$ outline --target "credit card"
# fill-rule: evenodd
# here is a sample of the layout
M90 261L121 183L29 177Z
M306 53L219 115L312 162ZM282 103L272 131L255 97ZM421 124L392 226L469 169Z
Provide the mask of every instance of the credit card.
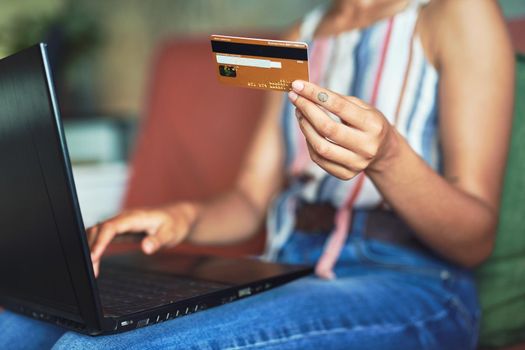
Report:
M309 81L307 43L264 39L236 37L219 35L210 35L214 62L216 66L216 74L219 82L227 85L250 88L283 91L291 91L291 83L297 79Z

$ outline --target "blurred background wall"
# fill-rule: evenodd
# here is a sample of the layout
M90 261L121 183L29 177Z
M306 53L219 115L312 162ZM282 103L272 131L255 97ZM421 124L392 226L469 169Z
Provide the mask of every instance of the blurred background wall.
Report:
M102 114L135 118L140 116L150 61L157 45L168 37L179 36L206 36L212 33L236 33L279 32L288 27L315 6L327 0L103 0L27 0L7 1L0 2L0 57L38 40L45 40L51 25L62 27L61 37L71 35L71 41L77 41L72 50L81 52L69 61L62 64L67 65L59 83L67 85L69 99L74 100L67 104L75 108L67 108L72 114ZM516 17L525 14L525 0L500 0L501 5L507 17Z
M313 8L330 0L35 0L1 0L0 5L0 58L40 41L47 41L60 102L82 210L87 226L118 212L128 176L128 155L134 140L134 131L143 114L144 103L153 59L159 45L169 38L196 37L206 38L211 33L237 35L262 33L275 37ZM506 18L525 18L525 0L499 0Z
M212 33L279 32L290 25L323 0L163 0L71 0L20 0L16 1L3 1L0 5L0 40L0 57L46 36L45 31L51 21L56 21L74 36L77 41L87 39L91 41L82 53L85 57L77 57L67 70L66 83L74 93L76 113L98 113L134 117L139 115L142 107L143 95L150 60L157 45L168 37L179 36L206 36ZM81 31L92 32L90 36Z

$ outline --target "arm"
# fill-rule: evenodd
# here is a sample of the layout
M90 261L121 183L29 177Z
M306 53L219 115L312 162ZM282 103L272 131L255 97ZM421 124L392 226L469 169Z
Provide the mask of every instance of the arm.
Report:
M417 166L420 170L419 176L413 173L414 193L404 196L402 191L393 192L387 178L391 169L376 178L376 183L384 192L387 199L400 196L395 208L420 235L422 239L444 255L459 263L469 266L476 265L489 256L493 246L498 218L500 198L508 148L513 107L514 61L513 52L506 31L504 22L496 2L489 0L445 1L436 10L436 17L441 19L436 25L436 54L441 79L439 92L440 132L444 158L444 179L422 166ZM421 210L409 209L406 204L417 197L421 199L413 202L413 207ZM416 169L417 159L408 162L408 157L406 166ZM429 205L424 205L422 198L429 198ZM396 166L403 166L401 161Z
M284 147L279 122L280 110L284 97L280 92L268 92L261 120L237 181L231 190L218 197L206 202L178 202L162 207L128 211L88 229L88 236L91 249L91 255L96 275L103 252L116 235L137 232L146 232L147 236L140 243L145 254L151 254L162 248L175 245L185 240L198 244L227 244L247 239L254 234L260 226L272 197L281 187L284 174ZM285 40L295 40L299 34L299 26L295 25L284 37Z
M329 96L327 103L319 103L316 96L320 88L307 83L290 96L299 110L301 127L310 145L310 155L319 165L336 176L347 179L364 170L391 206L415 231L421 240L443 256L465 266L474 266L489 256L493 245L498 216L500 194L510 134L513 99L513 55L497 5L491 0L465 0L460 2L452 0L436 2L438 23L435 51L441 73L440 96L440 132L444 156L445 177L441 177L426 164L377 110L354 98L343 97L324 90ZM335 124L318 108L317 104L340 116L347 124Z
M184 239L197 244L226 244L244 240L255 234L266 214L268 206L272 198L281 188L284 175L284 146L279 123L280 109L284 100L283 94L279 92L268 92L260 123L234 188L230 191L205 203L183 203L189 210L190 227ZM296 40L299 35L300 25L296 24L283 36L283 40ZM168 208L172 216L176 215L178 203Z
M283 98L283 94L272 92L268 94L262 117L238 180L232 190L216 198L204 203L192 202L178 202L163 207L126 211L88 230L93 262L97 273L99 261L105 249L116 235L135 232L146 232L147 236L142 240L142 250L147 254L151 254L163 247L172 246L184 240L204 244L221 244L230 243L246 239L255 233L258 228L273 194L280 188L282 176L282 143L279 122L279 111Z
M283 177L283 141L280 133L279 116L280 108L284 98L282 94L277 92L269 92L261 121L235 186L231 191L220 197L203 204L196 203L195 207L198 213L187 239L194 243L217 244L230 243L246 239L256 232L265 216L267 208L271 199L281 186Z

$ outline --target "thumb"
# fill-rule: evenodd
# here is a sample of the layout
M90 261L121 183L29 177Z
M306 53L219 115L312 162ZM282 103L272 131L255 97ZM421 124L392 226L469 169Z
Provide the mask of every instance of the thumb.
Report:
M171 241L173 234L167 227L162 226L159 230L153 234L146 237L142 240L141 246L144 253L149 255L154 253L167 244Z

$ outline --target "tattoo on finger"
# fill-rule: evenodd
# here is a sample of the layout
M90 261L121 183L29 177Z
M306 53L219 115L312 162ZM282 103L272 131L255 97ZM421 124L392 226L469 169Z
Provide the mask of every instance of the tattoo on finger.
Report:
M323 93L322 91L318 93L317 98L320 102L324 102L323 103L328 101L328 94L324 92Z

